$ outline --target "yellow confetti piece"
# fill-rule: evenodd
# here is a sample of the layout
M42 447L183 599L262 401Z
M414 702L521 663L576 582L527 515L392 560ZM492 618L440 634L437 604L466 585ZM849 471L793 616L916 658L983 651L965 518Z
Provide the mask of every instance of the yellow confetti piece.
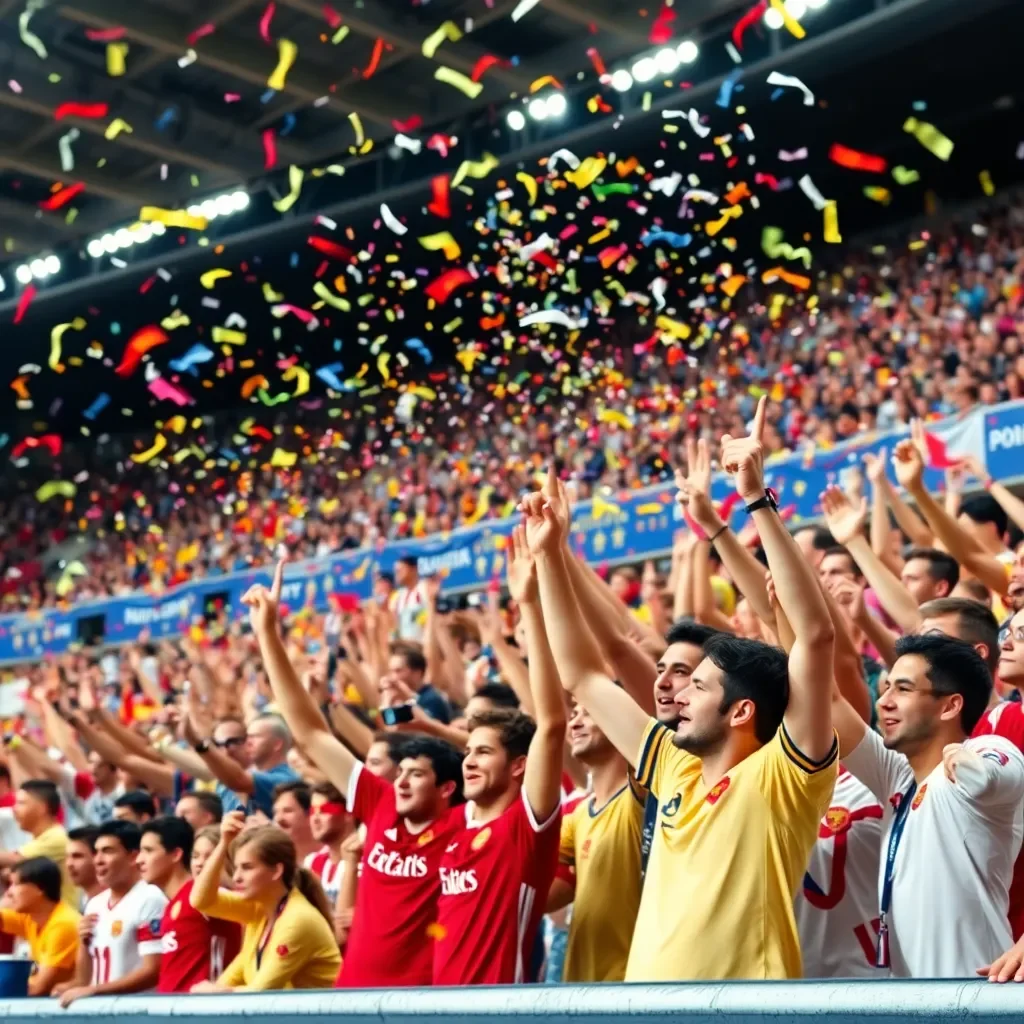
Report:
M889 189L879 186L866 186L863 190L865 196L874 201L886 206L891 202L892 194Z
M353 111L349 113L348 118L356 134L356 139L355 146L360 147L364 144L365 138L365 134L361 120L357 112Z
M721 216L718 220L705 222L705 232L710 236L714 236L724 228L730 219L735 219L741 216L743 212L743 208L739 206L731 206L720 210Z
M763 228L761 244L763 250L770 259L801 259L806 269L810 269L812 258L812 252L805 246L795 248L790 244L783 241L783 232L781 228L770 226Z
M283 301L284 297L283 293L276 293L267 281L262 283L262 291L265 301L269 303L277 303Z
M915 170L907 168L900 164L892 169L892 175L897 184L903 186L915 183L920 180L920 174Z
M734 297L740 288L747 279L745 274L734 274L721 283L720 287L723 292L730 297Z
M332 293L325 283L321 281L316 281L313 285L313 289L314 293L330 306L344 312L351 312L351 306L349 301Z
M203 287L208 290L212 289L218 280L231 277L233 272L223 268L214 268L202 274L199 279Z
M563 89L561 84L553 75L547 74L536 79L529 85L529 91L532 95L545 87L549 85L557 89Z
M77 487L73 482L55 480L42 485L37 491L35 496L37 500L42 503L57 495L70 499L74 497L77 492Z
M167 447L167 439L162 433L158 433L151 448L135 455L131 456L133 462L140 464L148 463Z
M126 57L129 51L129 44L122 42L112 42L107 44L106 53L106 62L107 72L110 77L119 77L124 75L126 70Z
M600 422L614 423L620 426L624 429L632 429L633 423L622 411L607 408L603 408L598 411L597 417Z
M429 401L435 400L437 396L436 391L433 389L423 385L417 385L409 389L409 393Z
M663 315L657 317L655 322L658 329L663 332L678 340L684 340L690 337L691 333L691 329L688 325Z
M81 331L86 327L86 320L78 316L72 322L56 325L51 332L51 349L48 364L50 368L62 372L63 368L60 364L62 349L62 339L65 332L71 329Z
M954 143L935 126L926 122L921 122L911 116L904 123L903 130L912 135L930 152L939 159L943 161L948 161L954 149Z
M476 82L467 76L445 65L441 65L435 70L434 79L458 89L471 99L475 99L483 90L482 82Z
M446 39L450 42L455 42L462 38L463 34L455 22L448 20L426 38L422 45L422 54L429 59L433 59L436 52Z
M143 206L139 213L139 220L145 222L158 222L173 228L193 229L199 231L205 230L208 225L208 219L204 216L191 214L186 210L172 210L151 206Z
M298 48L292 41L283 38L278 41L279 60L276 67L267 80L267 86L279 92L285 88L287 74L296 60Z
M979 179L982 189L986 196L992 196L995 192L995 188L989 171L984 170L979 173Z
M576 185L578 189L582 190L590 186L607 167L607 160L602 157L586 157L576 170L572 170L565 173L565 178Z
M332 45L336 45L345 39L348 35L350 31L349 26L343 24L335 33L331 40Z
M789 13L782 0L770 0L771 7L782 17L784 27L797 39L802 39L806 37L806 32L797 20Z
M289 382L293 380L297 381L296 388L293 393L293 397L299 397L309 392L310 384L310 374L306 369L297 365L293 365L282 373L282 379Z
M276 212L283 213L289 211L300 196L304 178L304 170L296 165L291 165L288 172L290 192L285 196L272 202Z
M295 452L288 452L280 448L275 448L271 457L270 465L275 468L289 468L295 465L298 459L298 454Z
M386 352L381 352L377 358L377 367L378 371L385 382L390 381L390 375L388 369L388 365L390 361L390 353Z
M450 183L450 188L456 188L467 177L478 179L484 178L500 164L498 160L493 154L485 153L480 161L463 160Z
M606 516L612 516L617 517L621 515L621 507L615 503L609 502L604 499L599 495L595 494L592 500L591 515L594 520L598 520Z
M185 416L179 414L174 416L163 425L163 429L171 431L179 435L182 434L187 425L187 421Z
M823 236L825 241L830 244L840 244L842 241L842 237L839 231L837 203L833 200L828 200L823 210L824 220Z
M664 507L661 503L655 502L651 502L638 505L635 511L639 515L657 515L664 511Z
M523 184L527 191L531 207L535 204L538 192L538 186L537 182L534 178L523 171L519 171L516 175L516 180Z
M214 326L212 329L212 338L214 342L219 344L240 345L245 344L248 335L244 332L220 326Z
M121 132L134 133L131 125L122 118L117 117L106 128L104 134L105 139L109 141L114 140Z
M175 310L173 313L164 318L161 322L161 326L166 330L170 331L182 326L189 326L191 322L190 318L179 310Z
M425 236L418 239L423 248L429 251L443 251L446 259L457 260L461 254L461 248L449 231L444 231L429 236Z

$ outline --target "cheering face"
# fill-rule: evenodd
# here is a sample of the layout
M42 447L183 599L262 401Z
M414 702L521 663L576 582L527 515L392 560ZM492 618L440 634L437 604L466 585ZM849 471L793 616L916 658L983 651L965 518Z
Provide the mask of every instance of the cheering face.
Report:
M933 738L939 726L941 714L952 697L936 694L927 673L928 663L918 655L905 655L897 659L876 703L878 725L887 748L909 754L920 748Z
M525 758L510 759L497 730L489 726L481 726L470 733L463 765L464 793L466 799L486 806L507 792L515 783L517 778L521 780L525 765Z
M655 711L658 722L674 727L679 722L679 708L675 698L689 682L694 670L703 661L703 654L700 646L688 643L676 643L668 647L659 661L657 667L658 675L654 684Z
M1024 686L1024 610L1017 612L1012 618L1002 638L997 674L1001 683L1014 687Z
M340 837L343 832L346 818L345 809L333 803L325 796L319 793L312 794L309 823L312 836L315 841L322 843L332 842Z
M722 681L723 671L705 657L697 666L675 697L678 719L673 743L678 748L698 756L705 756L718 750L727 737L728 732L727 715L721 711L724 694Z
M99 836L96 841L94 860L96 878L99 884L106 888L128 889L137 876L136 861L136 854L128 851L117 838L110 836Z
M88 844L79 840L72 840L68 839L65 861L65 866L68 876L73 884L80 888L89 888L95 883L96 877L92 851Z
M441 796L432 764L428 757L402 758L394 783L397 813L415 822L432 820L436 816Z
M585 763L599 759L611 751L611 745L604 733L596 726L582 705L574 702L569 723L568 735L572 755Z
M175 860L162 844L158 835L147 832L141 838L140 848L136 861L142 880L160 887L170 877L175 865Z
M390 755L390 749L387 743L383 741L374 741L368 750L364 766L374 775L389 781L394 781L398 772L398 766Z

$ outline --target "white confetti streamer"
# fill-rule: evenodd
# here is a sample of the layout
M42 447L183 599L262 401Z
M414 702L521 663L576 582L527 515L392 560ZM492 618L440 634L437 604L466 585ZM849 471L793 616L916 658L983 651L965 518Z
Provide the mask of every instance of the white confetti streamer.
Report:
M828 205L828 201L824 198L813 182L809 175L805 175L797 181L799 186L818 211L822 210Z
M29 0L25 8L18 17L18 27L21 41L36 53L44 61L48 56L48 51L40 38L29 30L29 24L34 14L44 6L43 0Z
M784 162L792 162L806 159L808 155L808 151L806 147L801 147L800 149L793 151L780 150L777 157Z
M540 323L547 324L557 324L565 327L570 330L575 330L580 326L580 322L573 320L563 311L556 309L549 309L529 314L520 319L519 324L522 327Z
M660 192L670 198L675 193L682 181L682 174L679 172L674 172L671 176L654 179L649 183L649 189L653 192Z
M402 224L392 212L386 203L382 203L380 209L381 216L388 228L398 235L403 235L407 233L408 227Z
M395 135L394 144L397 146L410 152L414 155L418 155L422 149L422 141L411 138L401 133Z
M524 262L528 261L542 251L553 247L554 241L545 231L533 242L523 246L520 250L519 256Z
M80 136L80 131L76 128L72 128L58 140L58 147L62 171L66 173L70 172L74 169L75 163L72 147L73 143L77 141Z
M804 99L804 105L811 106L815 103L814 93L798 78L794 76L783 74L777 71L773 71L768 75L767 84L776 85L782 87L791 87L799 89L803 93Z
M521 0L511 14L511 18L513 22L517 22L522 18L540 2L540 0Z
M562 148L553 153L549 158L547 164L548 170L554 170L559 159L562 160L570 166L572 170L578 169L580 165L580 161L578 157L566 148Z

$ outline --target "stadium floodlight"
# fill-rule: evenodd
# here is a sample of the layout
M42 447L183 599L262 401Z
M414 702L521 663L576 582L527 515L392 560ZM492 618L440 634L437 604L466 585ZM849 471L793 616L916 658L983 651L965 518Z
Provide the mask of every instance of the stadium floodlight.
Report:
M88 242L86 248L88 255L94 259L100 258L105 252L104 244L101 239L94 238Z
M234 212L240 212L248 208L250 201L250 197L248 193L242 190L238 190L231 194L231 198Z
M557 92L547 96L547 111L549 116L556 118L563 116L567 109L567 101L563 93Z
M54 275L60 272L61 268L61 263L59 259L55 254L48 255L44 261L47 273L50 275Z
M802 19L807 14L807 5L805 0L784 0L784 7L786 11L793 19L798 20Z
M21 264L16 268L15 273L16 280L23 285L29 284L32 280L32 271L28 264Z
M827 6L828 0L805 0L806 3L809 9L814 10L819 10Z
M531 117L535 120L541 121L547 118L548 114L548 104L546 99L542 97L538 97L531 100L528 107L528 111Z
M612 75L610 81L612 88L619 92L626 92L633 86L633 78L629 71L625 69L618 69Z
M676 71L680 63L680 59L675 49L667 47L661 50L655 55L654 59L658 72L664 75L671 75Z
M694 63L699 58L699 48L697 44L691 40L683 40L678 46L676 52L680 62L687 65Z
M632 70L633 78L638 82L645 83L655 78L658 72L658 67L654 59L650 57L643 57L634 63Z
M38 280L44 279L48 274L45 262L42 258L35 258L30 262L29 266L32 277Z
M0 294L6 290L6 282L2 276L0 276Z
M526 118L521 110L515 109L508 112L506 119L507 126L514 131L520 131L524 129L526 124Z
M763 20L766 27L772 30L778 30L782 28L785 22L782 13L774 7L768 7L764 13Z

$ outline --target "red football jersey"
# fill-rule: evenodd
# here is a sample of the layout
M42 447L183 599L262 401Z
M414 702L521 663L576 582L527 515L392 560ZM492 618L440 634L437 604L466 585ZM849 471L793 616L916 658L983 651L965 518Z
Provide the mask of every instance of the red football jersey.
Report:
M348 810L366 826L367 831L351 931L337 985L341 987L385 987L430 985L432 976L434 927L437 919L440 862L452 834L462 827L461 807L417 834L409 831L395 807L394 786L358 765L351 775L347 798Z
M433 985L504 984L523 982L558 860L561 809L559 805L545 822L537 822L523 792L496 820L477 826L472 822L468 804L463 813L463 828L449 840L440 868L441 896L438 905L438 936L434 951Z
M162 993L188 993L195 984L202 981L215 981L240 950L241 940L241 927L235 923L207 917L191 906L189 897L194 883L190 879L166 906L161 923L161 959L157 992Z
M1024 705L1014 701L1003 701L988 711L979 721L972 734L972 738L987 735L998 735L1010 741L1024 752ZM1024 933L1024 849L1015 862L1009 893L1008 917L1014 941L1018 940Z

